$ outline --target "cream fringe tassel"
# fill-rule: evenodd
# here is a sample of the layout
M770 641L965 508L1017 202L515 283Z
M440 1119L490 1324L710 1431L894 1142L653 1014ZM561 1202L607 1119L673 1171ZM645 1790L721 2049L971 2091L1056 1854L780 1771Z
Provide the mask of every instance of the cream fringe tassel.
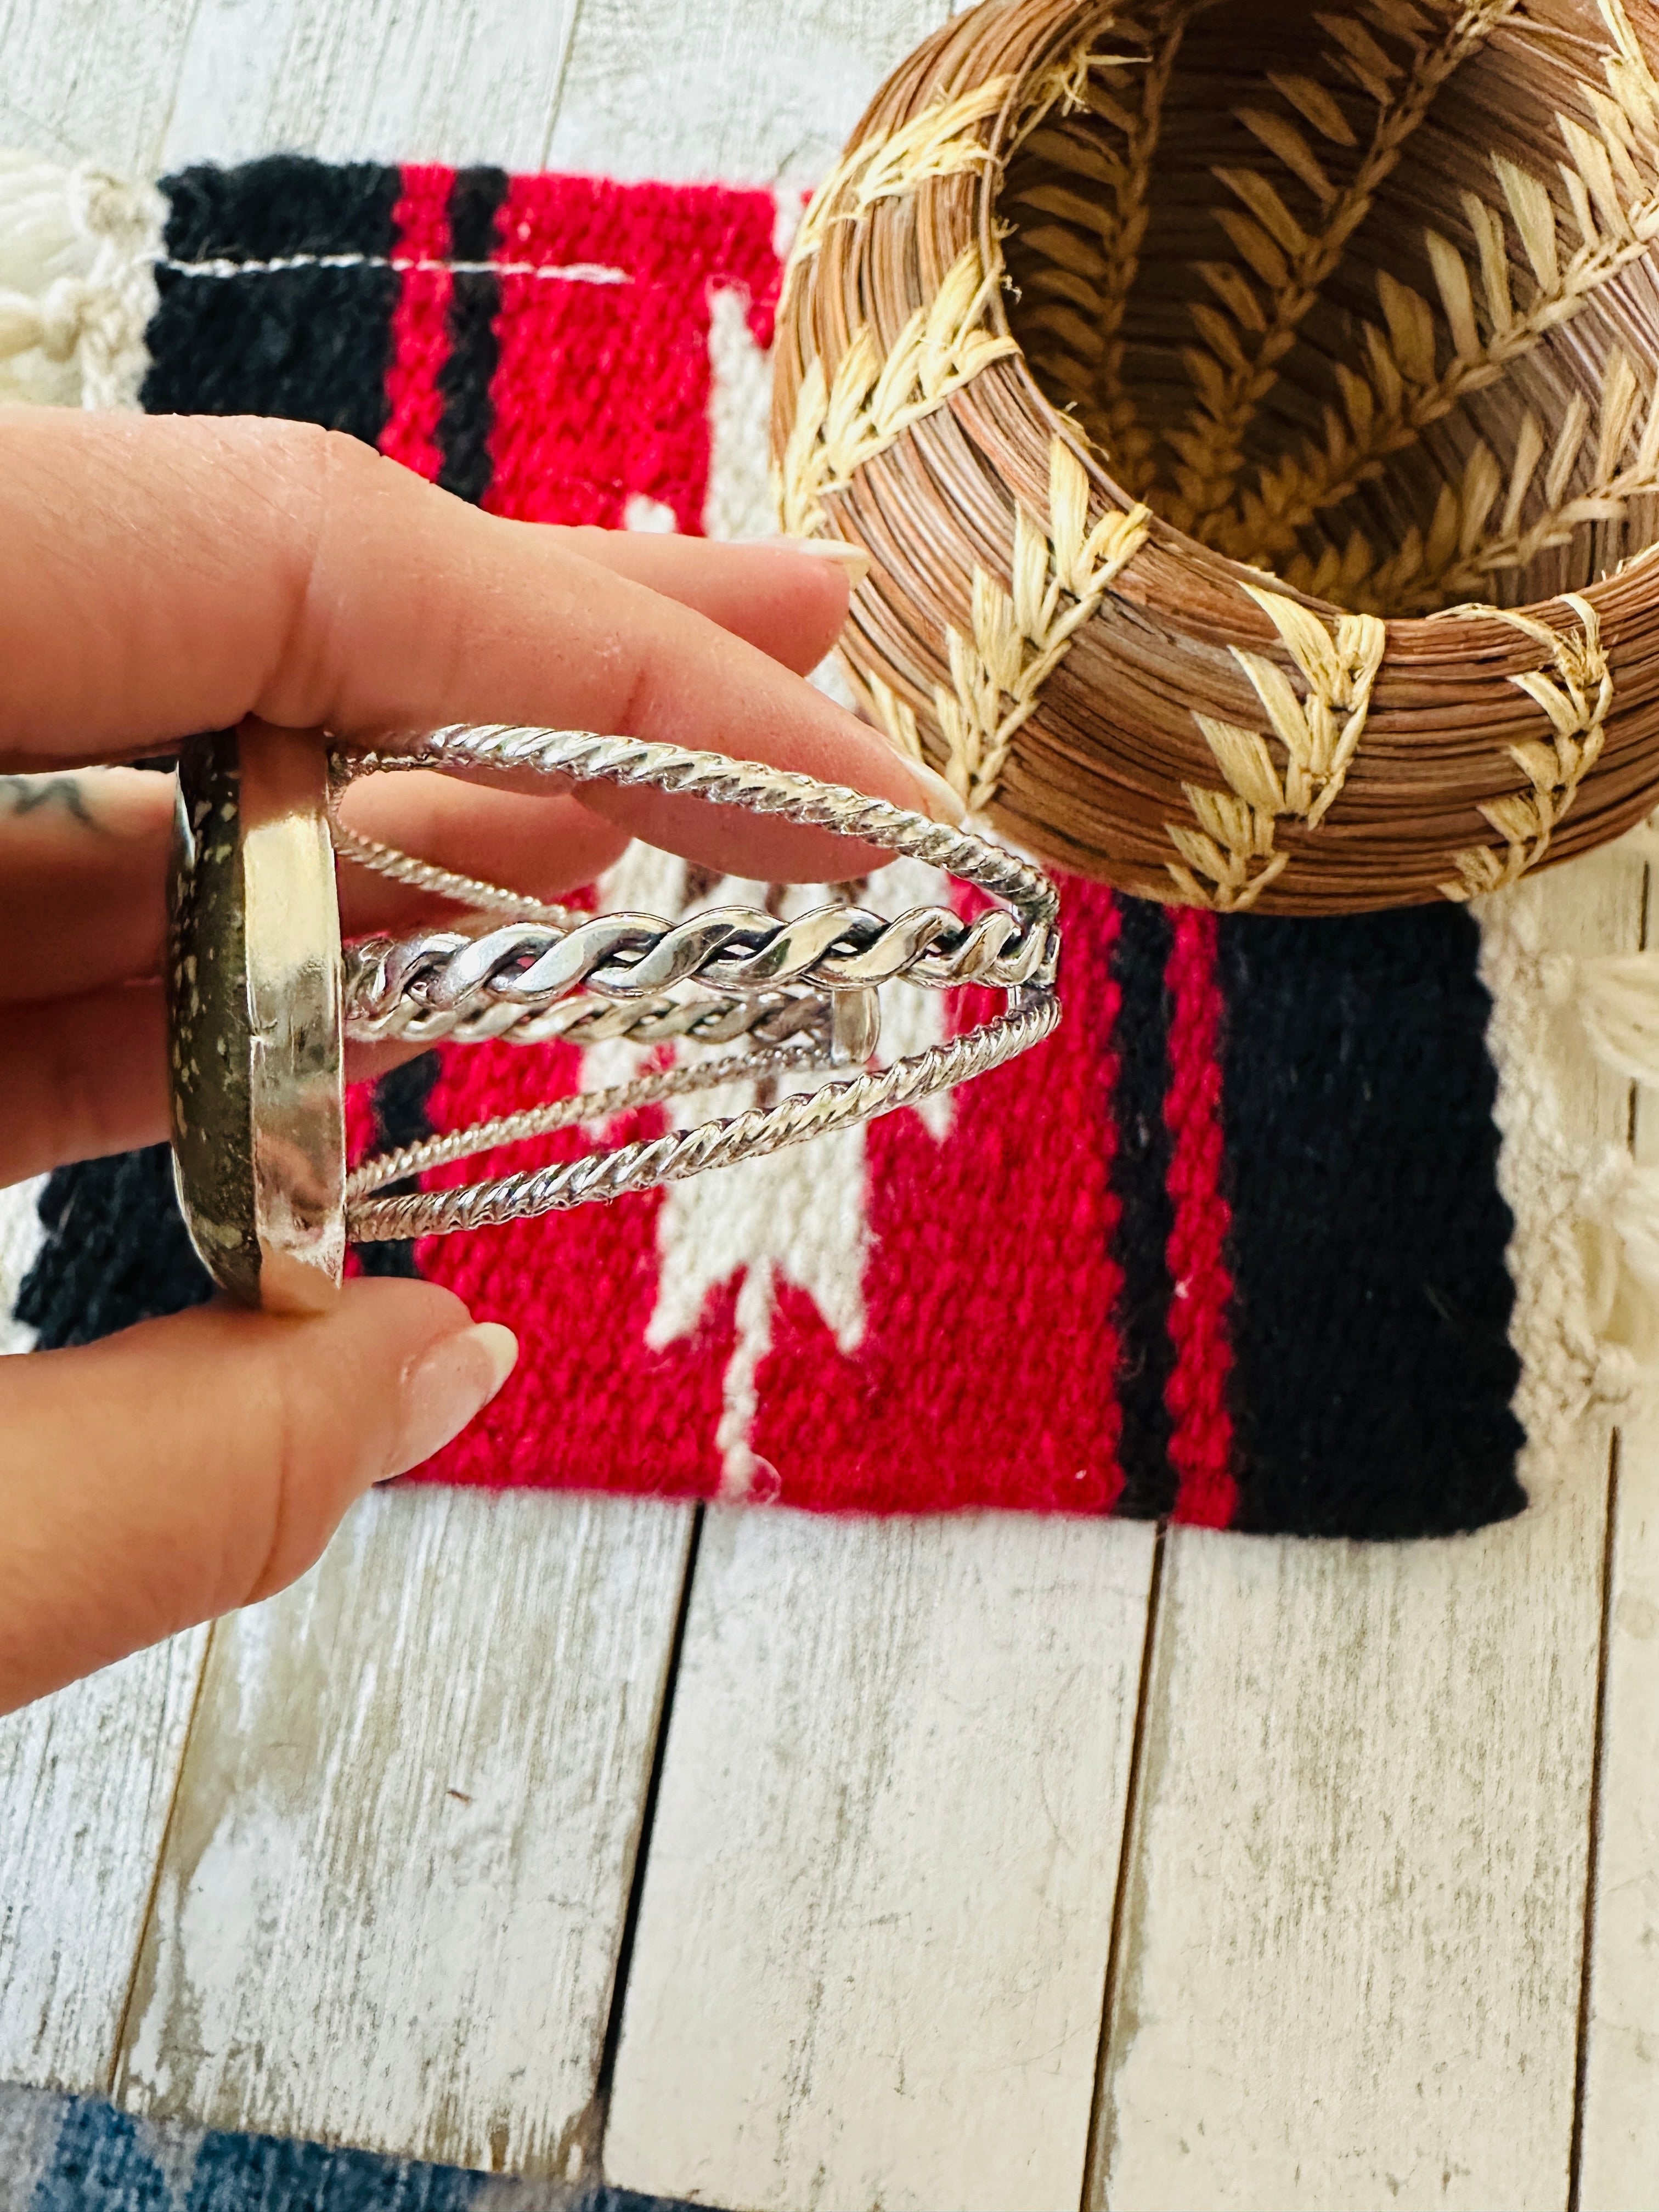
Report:
M1650 1408L1659 1398L1659 1167L1639 1166L1622 1146L1587 1139L1565 1115L1552 1071L1563 1052L1588 1048L1601 1064L1629 1079L1659 1087L1659 951L1576 957L1549 945L1549 878L1519 884L1474 902L1482 929L1482 972L1494 999L1488 1040L1500 1081L1495 1115L1504 1139L1498 1176L1516 1221L1510 1261L1517 1293L1510 1334L1524 1364L1516 1410L1533 1438L1563 1438L1594 1406ZM1659 836L1652 822L1609 852L1659 854ZM1574 866L1596 866L1594 854Z
M156 303L155 264L159 255L165 209L159 191L115 178L89 162L67 167L25 154L0 152L0 402L33 402L99 408L134 405L148 362L143 335Z

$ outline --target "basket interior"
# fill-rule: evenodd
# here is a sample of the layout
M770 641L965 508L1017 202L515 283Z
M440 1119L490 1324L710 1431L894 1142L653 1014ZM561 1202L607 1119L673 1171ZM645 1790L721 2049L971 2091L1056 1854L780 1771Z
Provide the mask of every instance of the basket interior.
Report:
M1610 0L1453 8L1376 0L1341 14L1300 0L1153 0L1097 34L1081 105L1055 104L1012 152L999 191L1013 330L1046 396L1080 421L1122 487L1200 540L1351 609L1406 616L1470 600L1517 606L1585 584L1659 536L1659 283L1644 247L1659 225L1659 94L1642 55L1656 51L1651 16Z

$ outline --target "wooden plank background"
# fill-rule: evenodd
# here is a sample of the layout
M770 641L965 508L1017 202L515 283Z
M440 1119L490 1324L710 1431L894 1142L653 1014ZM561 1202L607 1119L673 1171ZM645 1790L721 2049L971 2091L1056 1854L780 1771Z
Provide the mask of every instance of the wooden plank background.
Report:
M138 2110L294 2130L561 2178L590 2171L729 2206L801 2208L1555 2206L1579 2212L1659 2211L1659 1425L1632 1426L1609 1480L1609 1432L1590 1421L1570 1451L1528 1469L1540 1509L1486 1538L1392 1551L986 1519L898 1528L711 1515L696 1552L678 1676L670 1680L694 1516L647 1504L409 1494L371 1501L297 1591L0 1723L0 2075L118 2094ZM179 161L298 150L806 184L824 167L885 68L948 10L937 0L0 0L0 140L150 175ZM1565 949L1632 943L1641 926L1640 865L1613 862L1551 878L1552 940ZM1622 1134L1629 1102L1582 1063L1563 1029L1582 1127ZM635 1928L626 1917L660 1715L668 1733Z
M284 1597L218 1625L127 2018L117 2094L133 2110L264 2132L310 2134L483 2168L581 2179L596 2142L595 2089L690 1522L687 1512L654 1503L403 1492L367 1500L317 1571Z
M952 2208L952 2212L1036 2212L1075 2200L1087 2139L1154 1535L1143 1526L970 1516L891 1528L730 1513L711 1516L700 1558L646 1883L611 2116L608 2163L633 2185L718 2203Z

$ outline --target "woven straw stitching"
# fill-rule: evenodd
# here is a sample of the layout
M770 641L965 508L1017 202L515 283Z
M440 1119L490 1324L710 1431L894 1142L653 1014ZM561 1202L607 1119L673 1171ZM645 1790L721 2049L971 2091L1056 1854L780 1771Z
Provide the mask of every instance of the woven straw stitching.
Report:
M1396 166L1407 140L1424 121L1442 87L1516 7L1519 0L1480 0L1463 8L1435 46L1419 49L1398 88L1389 81L1401 69L1367 38L1368 55L1346 52L1341 58L1379 101L1372 137L1352 180L1340 191L1331 181L1305 136L1285 118L1251 106L1237 110L1239 118L1325 205L1324 222L1315 234L1304 233L1267 177L1220 169L1213 173L1247 210L1224 210L1217 216L1239 254L1269 289L1265 303L1232 264L1200 264L1200 272L1221 305L1195 304L1191 312L1205 346L1188 351L1186 362L1200 395L1191 428L1170 439L1183 461L1169 516L1177 527L1202 534L1204 522L1231 502L1243 462L1243 440L1322 287L1340 264L1350 240L1369 213L1376 191ZM1287 76L1275 88L1328 140L1352 144L1352 134L1337 106L1312 80Z
M1004 277L1000 253L984 266L976 246L960 254L930 304L915 309L884 362L868 323L857 328L831 378L817 356L807 367L797 395L796 416L774 490L784 528L798 536L817 535L828 523L823 496L850 483L855 471L966 385L991 362L1019 350L1016 340L981 328ZM791 257L790 276L818 248L849 185L860 179L852 215L918 188L925 182L978 167L988 158L988 148L973 132L1000 109L1012 80L1002 76L927 109L886 139L865 141L840 163L807 210ZM1095 54L1085 40L1070 54L1059 58L1039 77L1019 129L1021 137L1035 128L1056 104L1068 112L1085 102L1089 70L1111 58Z
M870 325L860 325L830 379L819 356L808 366L798 394L795 419L774 486L785 529L803 537L817 534L827 525L826 495L848 487L858 470L967 385L988 364L1018 349L1012 337L994 336L981 326L1001 279L1001 262L982 270L977 246L969 245L957 258L931 303L915 310L884 361Z
M1200 828L1165 824L1183 862L1165 864L1178 890L1189 902L1224 911L1245 911L1284 869L1290 856L1275 849L1275 818L1289 815L1316 829L1340 793L1362 737L1386 642L1385 625L1373 615L1343 615L1333 636L1313 611L1283 595L1247 585L1243 588L1270 618L1309 689L1301 701L1281 669L1261 655L1233 648L1289 758L1281 776L1263 734L1204 714L1194 716L1231 787L1226 792L1183 785Z
M1502 859L1488 847L1467 848L1453 855L1459 878L1439 886L1447 897L1458 901L1510 885L1546 857L1554 829L1569 811L1583 777L1593 769L1601 750L1614 688L1595 609L1581 593L1562 595L1583 624L1582 635L1559 631L1524 613L1487 607L1449 611L1486 614L1519 630L1549 650L1555 675L1532 671L1509 679L1543 710L1553 729L1553 743L1528 738L1507 749L1532 788L1486 803L1479 810L1506 841Z
M1149 189L1165 101L1187 24L1206 0L1173 10L1149 59L1133 70L1133 106L1120 100L1112 86L1091 90L1086 105L1091 116L1106 120L1124 137L1124 151L1104 164L1097 145L1058 129L1047 131L1033 149L1111 192L1110 216L1095 197L1079 198L1066 186L1036 186L1018 199L1051 219L1043 228L1024 231L1025 244L1050 264L1035 276L1032 288L1057 294L1059 304L1038 309L1029 319L1072 350L1042 361L1043 375L1084 404L1089 433L1110 455L1117 479L1137 495L1146 488L1151 438L1139 425L1137 404L1122 379L1121 321L1139 269L1139 252L1150 213ZM1074 307L1087 301L1088 319L1081 321ZM1127 33L1134 28L1125 18L1117 27Z
M1424 295L1379 271L1378 293L1385 325L1365 325L1369 373L1338 367L1347 422L1331 416L1322 451L1308 441L1299 454L1264 472L1255 493L1244 495L1210 537L1224 552L1258 562L1292 549L1298 530L1357 489L1384 459L1406 448L1468 396L1497 381L1553 329L1577 315L1601 288L1645 252L1659 229L1659 182L1640 175L1634 155L1659 137L1659 92L1620 0L1600 0L1600 10L1616 42L1603 64L1612 97L1595 100L1600 135L1564 114L1555 118L1571 159L1559 166L1581 243L1564 258L1559 219L1542 180L1506 159L1493 157L1495 173L1535 282L1534 297L1522 312L1511 301L1504 222L1497 210L1474 194L1465 195L1466 211L1479 246L1479 279L1488 331L1480 337L1471 275L1458 248L1436 232L1424 233L1455 352L1445 370L1436 373L1436 317Z
M1004 75L925 107L896 132L859 143L836 164L813 195L796 234L789 261L789 277L818 250L831 221L853 219L881 199L902 196L926 179L957 174L983 165L989 151L977 128L998 112L1012 81ZM852 205L842 205L850 191Z
M1402 613L1431 611L1453 595L1473 591L1494 574L1522 566L1547 549L1569 544L1577 531L1593 522L1623 520L1630 499L1659 493L1659 382L1645 404L1638 373L1622 350L1613 351L1605 371L1592 479L1571 497L1566 491L1589 431L1591 411L1588 398L1577 392L1568 404L1543 473L1543 510L1522 527L1521 511L1546 456L1546 434L1535 415L1528 411L1518 428L1506 486L1503 467L1484 441L1476 441L1457 485L1443 485L1427 535L1413 528L1389 562L1362 572L1351 562L1342 597ZM1310 562L1287 564L1286 578L1316 596L1325 596ZM1482 534L1501 494L1503 500L1495 535Z
M1151 519L1145 507L1107 513L1091 527L1088 518L1088 480L1080 461L1060 438L1050 443L1049 521L1046 530L1017 507L1011 592L979 565L973 573L971 637L949 627L945 635L953 690L936 689L935 711L946 750L945 774L972 815L988 808L1000 787L1014 737L1035 708L1042 685L1066 653L1074 635L1098 610L1109 586L1146 538Z

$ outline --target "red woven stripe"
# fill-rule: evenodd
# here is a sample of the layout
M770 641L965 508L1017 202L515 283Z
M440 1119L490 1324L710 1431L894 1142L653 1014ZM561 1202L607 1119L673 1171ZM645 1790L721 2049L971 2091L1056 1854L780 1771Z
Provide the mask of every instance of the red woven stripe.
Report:
M380 440L380 451L429 480L436 480L442 459L436 437L443 405L437 381L449 351L449 315L453 282L447 267L406 269L392 318L392 360L386 376L387 419ZM445 261L450 253L449 198L455 174L452 168L429 165L404 168L402 194L394 212L394 256L400 259Z
M1168 1252L1172 1287L1169 1328L1176 1359L1166 1396L1173 1425L1170 1455L1178 1479L1174 1519L1212 1528L1229 1525L1237 1504L1233 1434L1226 1394L1232 1355L1227 1324L1232 1285L1224 1255L1231 1216L1222 1186L1221 1071L1217 1050L1223 1003L1216 972L1216 930L1212 915L1184 908L1176 915L1167 975L1172 1004L1169 1045L1170 1081L1164 1116L1174 1142L1168 1182L1175 1215Z
M771 242L776 211L769 193L544 175L514 178L498 221L499 259L521 273L503 273L497 331L501 353L492 389L494 473L485 507L520 519L620 526L629 496L643 495L669 507L681 532L701 533L709 465L709 296L712 287L746 291L757 342L767 344L781 270ZM606 283L521 272L588 264L620 272L625 282Z
M761 1368L753 1447L781 1474L781 1502L823 1510L927 1510L990 1506L1107 1514L1121 1491L1114 1313L1121 1282L1115 1250L1118 1206L1109 1179L1115 1136L1101 1064L1117 994L1109 969L1117 925L1115 902L1105 887L1073 881L1064 890L1064 1022L1049 1043L955 1093L953 1127L944 1143L908 1110L872 1123L866 1143L870 1249L863 1280L866 1322L862 1344L844 1357L811 1299L790 1285L781 1287L770 1352ZM964 993L962 1025L999 1008L992 993Z
M544 176L514 179L497 221L499 360L491 387L493 478L483 505L517 519L620 525L629 495L641 492L672 506L682 531L701 532L708 468L708 288L723 282L749 290L757 335L765 343L781 272L773 248L770 195ZM531 1482L709 1497L720 1480L716 1443L723 1376L734 1342L735 1281L712 1293L696 1333L654 1350L644 1341L659 1281L656 1230L664 1194L654 1192L543 1221L517 1222L483 1236L428 1239L418 1249L422 1274L458 1290L479 1317L505 1320L521 1337L522 1358L506 1390L463 1436L420 1472L427 1478L498 1486ZM577 1088L580 1056L568 1048L484 1045L448 1050L429 1104L434 1127L444 1131ZM592 1140L573 1133L431 1177L436 1183L518 1169L588 1148ZM521 271L585 263L621 269L630 281L605 285ZM608 1144L658 1132L664 1121L654 1111L606 1130Z
M653 1351L644 1340L658 1291L657 1219L664 1198L660 1191L577 1208L548 1220L520 1220L483 1235L429 1238L416 1248L421 1274L457 1291L477 1318L503 1321L519 1334L522 1357L506 1389L459 1437L420 1470L421 1478L498 1486L538 1484L712 1497L720 1476L715 1449L723 1374L732 1347L735 1285L711 1296L696 1334ZM428 1107L434 1127L445 1131L570 1093L577 1085L580 1055L570 1046L519 1047L493 1043L448 1049ZM468 1161L427 1177L429 1188L517 1171L591 1151L593 1139L573 1131ZM610 1124L607 1144L655 1135L666 1125L656 1109Z

